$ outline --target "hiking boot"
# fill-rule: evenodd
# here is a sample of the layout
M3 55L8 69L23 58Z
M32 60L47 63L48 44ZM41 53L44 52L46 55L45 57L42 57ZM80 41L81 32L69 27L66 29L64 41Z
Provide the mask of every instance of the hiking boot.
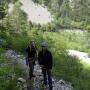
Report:
M52 87L49 87L49 90L53 90Z

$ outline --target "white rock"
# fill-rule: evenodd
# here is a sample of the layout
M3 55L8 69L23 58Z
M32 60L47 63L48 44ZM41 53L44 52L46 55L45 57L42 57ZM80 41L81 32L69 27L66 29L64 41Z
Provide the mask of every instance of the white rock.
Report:
M21 77L17 79L19 80L17 81L24 83L26 83L26 80Z
M49 11L48 11L46 7L45 8L38 4L36 4L31 0L21 0L19 1L23 4L22 5L21 9L25 11L27 13L28 17L28 21L30 21L37 24L42 24L40 25L45 24L46 24L52 21L51 15Z
M68 55L73 56L74 56L80 60L86 63L90 64L90 59L87 53L82 52L75 50L67 50L68 54Z

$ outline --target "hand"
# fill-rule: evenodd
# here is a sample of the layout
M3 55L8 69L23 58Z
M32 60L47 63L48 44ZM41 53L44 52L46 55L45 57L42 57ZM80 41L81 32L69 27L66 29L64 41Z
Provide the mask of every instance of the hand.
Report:
M26 64L28 67L28 59L26 57Z
M26 62L27 67L28 66L28 62Z
M26 65L28 66L28 61L26 61Z
M41 65L39 66L42 68L45 66Z

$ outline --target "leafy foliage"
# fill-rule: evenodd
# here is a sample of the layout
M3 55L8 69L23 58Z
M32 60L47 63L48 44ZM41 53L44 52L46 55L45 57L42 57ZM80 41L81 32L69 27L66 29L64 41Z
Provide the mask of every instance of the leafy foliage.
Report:
M0 54L0 83L1 81L0 86L0 90L19 90L19 88L17 86L17 78L23 75L23 74L20 68L17 64L15 65L14 66L15 62L14 64L12 59L12 61L4 56L3 54ZM3 51L2 47L1 49L0 47L0 53L4 52ZM12 68L11 69L11 67L12 67Z

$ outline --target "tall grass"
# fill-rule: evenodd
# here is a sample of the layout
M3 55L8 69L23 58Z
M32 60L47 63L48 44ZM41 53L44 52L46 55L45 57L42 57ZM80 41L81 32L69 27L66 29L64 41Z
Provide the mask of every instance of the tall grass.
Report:
M87 69L83 66L85 65L81 63L77 58L68 56L69 55L58 55L56 59L55 57L54 60L53 73L57 79L62 79L72 83L72 85L74 89L75 90L89 90L90 88L90 64Z
M89 45L90 36L89 33L87 37L87 32L75 32L71 31L73 32L68 32L68 30L66 31L61 30L60 32L48 32L44 34L44 37L48 37L53 40L54 44L56 44L56 48L59 47L61 47L62 49L62 47L66 49L73 49L86 52L89 52L90 50L88 47Z
M23 76L23 73L19 66L17 64L14 66L13 60L7 58L2 54L0 56L0 90L19 90L19 88L17 86L17 78ZM2 53L2 51L0 47L0 53Z
M47 40L48 42L48 39L50 43L49 44L50 49L52 52L54 61L53 64L53 72L54 76L58 79L63 79L69 82L71 82L74 89L75 90L90 90L90 65L88 65L79 61L76 57L74 57L68 56L66 50L69 49L73 49L82 51L86 51L87 49L87 47L85 47L87 41L86 40L86 36L85 38L83 34L80 35L79 33L62 32L55 33L49 32L47 32L43 34L43 35L46 41ZM84 40L86 41L83 41Z

